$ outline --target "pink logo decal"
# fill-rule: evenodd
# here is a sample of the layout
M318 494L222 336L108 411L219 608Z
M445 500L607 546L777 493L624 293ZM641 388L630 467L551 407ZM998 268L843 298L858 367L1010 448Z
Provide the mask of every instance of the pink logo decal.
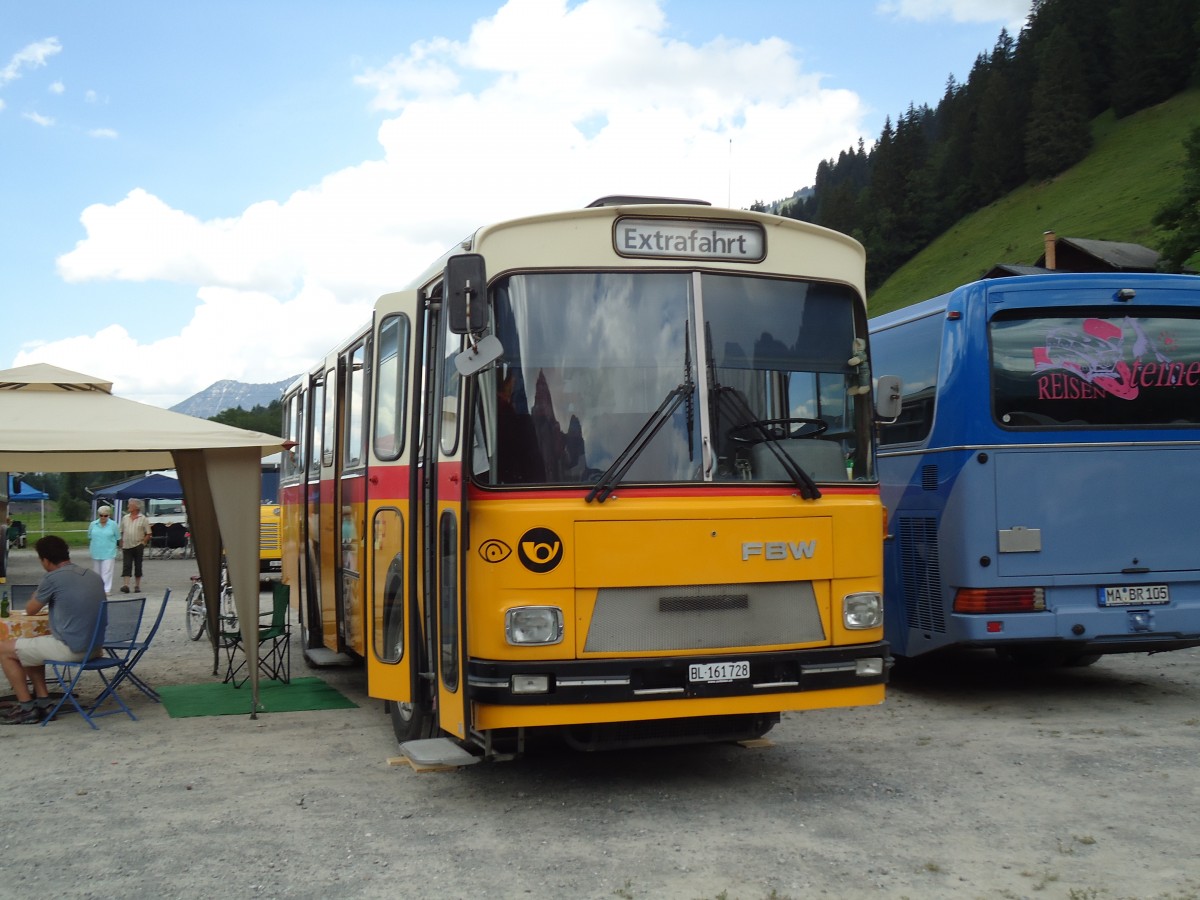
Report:
M1044 372L1059 370L1068 372L1092 386L1098 391L1120 399L1133 400L1139 395L1138 374L1144 356L1151 352L1159 363L1171 363L1147 337L1137 320L1126 317L1120 325L1109 319L1089 318L1084 320L1080 329L1058 328L1047 333L1045 346L1031 348L1035 371ZM1130 351L1135 364L1131 367L1125 358L1126 330L1132 335Z

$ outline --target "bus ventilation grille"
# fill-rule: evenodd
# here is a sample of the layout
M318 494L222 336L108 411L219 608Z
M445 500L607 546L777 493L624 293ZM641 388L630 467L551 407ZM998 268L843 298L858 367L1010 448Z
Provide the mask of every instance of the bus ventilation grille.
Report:
M945 633L945 616L941 601L941 580L938 547L937 521L934 517L901 517L898 528L903 591L908 627L938 633Z
M927 465L922 468L921 479L921 485L923 490L932 492L937 490L938 484L938 471L936 465Z

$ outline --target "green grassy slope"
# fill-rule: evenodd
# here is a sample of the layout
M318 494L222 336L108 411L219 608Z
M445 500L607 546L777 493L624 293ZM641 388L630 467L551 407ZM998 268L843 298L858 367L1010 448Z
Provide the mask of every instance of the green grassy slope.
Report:
M910 305L976 279L997 263L1033 264L1044 251L1043 232L1052 230L1062 237L1134 242L1157 249L1159 237L1150 220L1179 190L1185 156L1182 141L1200 119L1200 90L1191 90L1155 107L1115 122L1110 112L1093 121L1094 145L1089 157L1051 181L1025 186L961 220L896 272L868 299L871 316Z

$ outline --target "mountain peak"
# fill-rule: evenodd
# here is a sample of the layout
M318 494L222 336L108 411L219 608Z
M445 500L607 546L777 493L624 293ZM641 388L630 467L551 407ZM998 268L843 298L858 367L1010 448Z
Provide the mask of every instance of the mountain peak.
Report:
M209 419L226 410L239 407L248 411L257 406L266 406L275 401L280 400L284 389L294 378L289 378L275 383L263 384L244 383L232 380L221 380L175 405L169 410L200 418Z

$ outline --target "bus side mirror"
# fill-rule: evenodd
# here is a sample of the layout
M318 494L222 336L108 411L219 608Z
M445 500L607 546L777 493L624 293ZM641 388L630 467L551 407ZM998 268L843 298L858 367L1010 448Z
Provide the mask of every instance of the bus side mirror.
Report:
M455 334L478 334L486 328L488 320L486 269L483 257L478 254L459 254L448 258L445 269L443 293L447 311L449 328Z
M880 376L877 381L875 403L877 418L888 423L893 422L898 418L901 410L901 395L902 381L899 376Z

